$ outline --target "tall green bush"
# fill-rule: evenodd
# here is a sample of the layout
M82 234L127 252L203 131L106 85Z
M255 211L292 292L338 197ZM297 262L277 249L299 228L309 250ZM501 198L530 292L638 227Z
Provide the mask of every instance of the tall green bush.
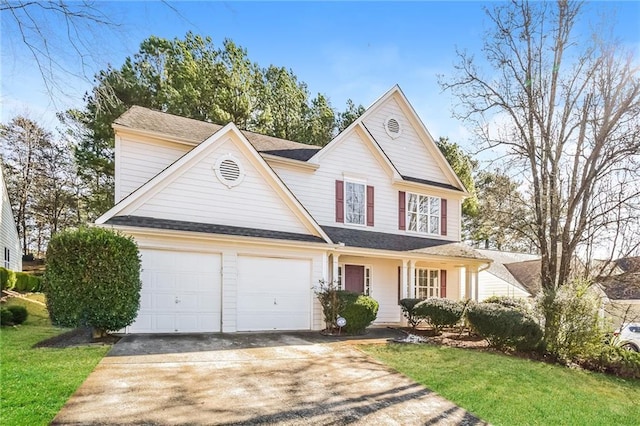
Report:
M368 296L356 293L345 291L338 291L337 294L341 301L342 308L339 313L340 316L346 319L347 323L343 330L348 334L356 335L364 333L366 328L376 319L379 306L378 302Z
M55 235L50 241L47 251L47 265L45 275L45 290L48 310L53 324L66 327L91 326L98 334L121 329L131 324L136 317L140 300L140 259L138 249L133 239L110 230L96 227L62 232Z
M433 326L437 334L440 334L443 327L454 326L461 320L464 309L463 303L444 298L429 298L415 305L414 309L416 317L424 319Z
M592 358L600 352L605 335L599 313L601 301L598 295L590 289L590 282L574 281L559 289L551 307L555 311L558 324L551 328L555 331L553 335L545 336L546 348L551 354L563 361L576 361L583 359ZM538 298L537 303L538 310L542 313L542 298Z
M481 303L468 306L466 313L467 320L474 331L487 340L490 346L500 349L513 349L527 351L538 349L542 340L542 329L532 316L517 308L508 307L494 303Z
M14 271L3 268L0 268L0 280L1 288L10 290L15 288L16 283L16 275Z

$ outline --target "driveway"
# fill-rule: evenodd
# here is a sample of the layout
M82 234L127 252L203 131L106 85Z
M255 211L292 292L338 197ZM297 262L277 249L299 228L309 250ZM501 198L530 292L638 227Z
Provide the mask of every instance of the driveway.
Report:
M367 356L353 342L323 338L316 333L281 333L277 334L197 335L129 335L116 344L57 415L52 424L148 424L264 424L309 425L373 424L378 425L467 425L484 424L475 417L424 387Z

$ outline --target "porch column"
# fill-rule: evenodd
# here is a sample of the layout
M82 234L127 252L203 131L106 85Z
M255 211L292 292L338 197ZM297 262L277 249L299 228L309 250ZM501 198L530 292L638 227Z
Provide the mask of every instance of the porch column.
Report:
M336 285L339 285L338 281L339 273L338 275L339 261L339 254L333 252L332 257L332 262L331 266L332 270L331 278L331 282Z
M409 261L405 259L402 260L401 275L401 299L408 298L409 296L409 292L408 269L408 265Z
M411 260L412 261L409 261L409 296L410 298L414 298L416 297L415 292L415 261Z
M465 269L466 273L465 282L465 298L474 300L478 302L478 268L475 266L466 266Z

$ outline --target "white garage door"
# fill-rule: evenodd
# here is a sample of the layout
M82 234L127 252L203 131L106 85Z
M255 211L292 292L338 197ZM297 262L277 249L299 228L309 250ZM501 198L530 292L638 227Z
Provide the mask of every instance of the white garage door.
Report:
M221 319L221 281L220 272L221 262L220 255L212 254L155 250L141 250L142 264L142 274L141 306L135 322L129 328L128 332L143 333L204 332L219 332Z
M310 330L311 294L311 260L239 256L238 261L237 327L238 331L281 330Z

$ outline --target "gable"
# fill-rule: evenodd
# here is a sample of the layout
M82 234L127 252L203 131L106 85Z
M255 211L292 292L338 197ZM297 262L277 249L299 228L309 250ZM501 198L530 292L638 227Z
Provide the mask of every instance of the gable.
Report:
M130 216L257 229L323 236L322 232L259 155L244 138L234 125L230 124L193 149L144 185L96 221L103 224L113 216ZM231 184L220 177L226 173L239 173L239 179ZM233 161L240 169L230 171L225 165L232 164L225 160Z
M429 150L428 144L433 142L426 143L422 139L414 125L400 105L396 97L391 97L372 109L362 121L365 126L398 170L401 175L440 183L456 185L445 172L435 157L441 153ZM384 125L389 118L395 119L399 125L399 135L391 137Z

